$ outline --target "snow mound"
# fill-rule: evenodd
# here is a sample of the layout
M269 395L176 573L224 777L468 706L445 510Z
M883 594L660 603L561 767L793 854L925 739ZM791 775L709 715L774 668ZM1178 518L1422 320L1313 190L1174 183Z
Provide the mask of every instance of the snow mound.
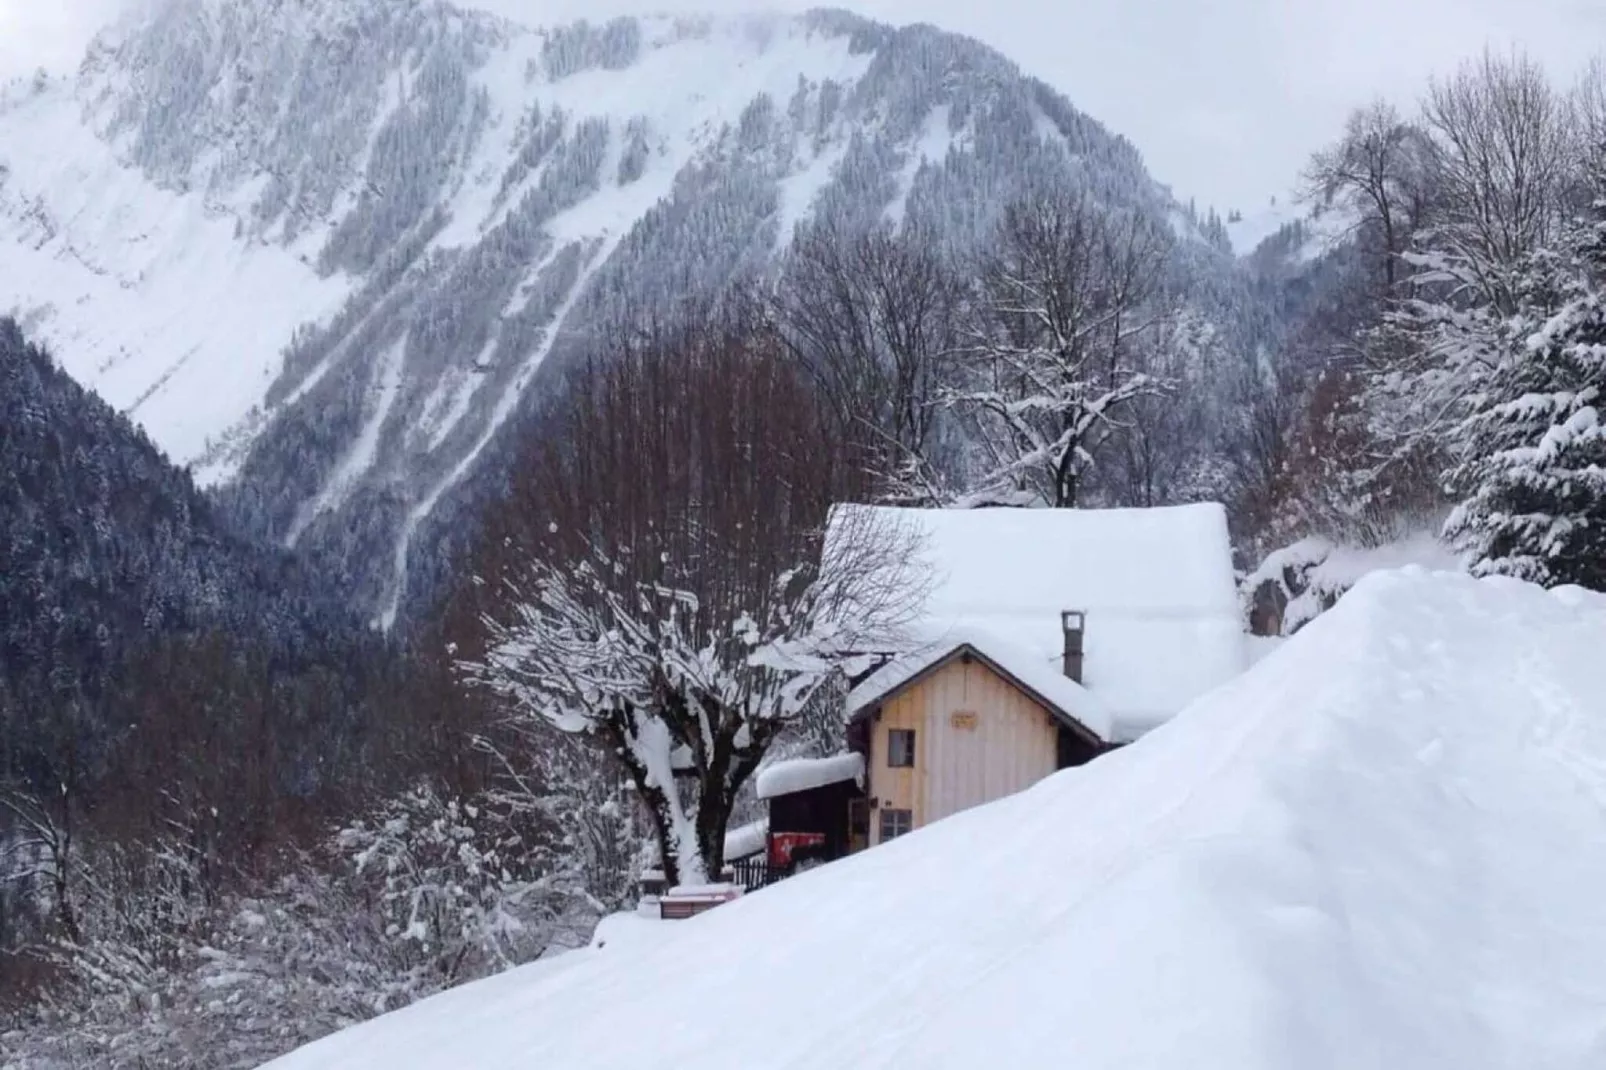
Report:
M274 1064L277 1070L581 1067L596 1070L718 1068L1143 1068L1147 1070L1600 1068L1606 1056L1606 694L1598 684L1606 646L1606 596L1409 569L1366 577L1340 604L1247 673L1131 747L885 845L754 894L630 947L587 950L455 991L314 1044Z

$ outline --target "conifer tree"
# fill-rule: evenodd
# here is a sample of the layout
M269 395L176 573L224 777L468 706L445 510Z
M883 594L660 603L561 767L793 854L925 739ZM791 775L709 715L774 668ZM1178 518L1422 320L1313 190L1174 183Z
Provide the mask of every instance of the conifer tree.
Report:
M1463 496L1447 525L1447 533L1470 557L1479 573L1509 575L1550 585L1573 584L1606 590L1606 422L1601 415L1606 399L1606 201L1597 203L1596 220L1570 231L1560 252L1534 255L1524 282L1523 307L1507 332L1511 340L1454 434L1458 463L1451 473L1451 486Z

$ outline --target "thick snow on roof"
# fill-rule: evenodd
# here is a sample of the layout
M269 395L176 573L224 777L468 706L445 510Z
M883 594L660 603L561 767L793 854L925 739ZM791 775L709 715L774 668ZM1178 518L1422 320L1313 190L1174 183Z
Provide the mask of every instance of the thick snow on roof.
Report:
M1006 641L982 629L957 623L919 637L917 648L874 673L850 693L847 703L849 714L855 714L883 698L963 646L976 650L1061 713L1075 720L1103 740L1111 740L1113 727L1108 711L1088 689L1063 675L1061 661L1048 662L1038 653Z
M445 994L321 1042L275 1064L276 1070L511 1070L530 1066L622 1070L732 1070L1057 1069L1264 1070L1410 1067L1416 1070L1595 1070L1606 1056L1599 1012L1606 999L1606 700L1598 681L1606 643L1606 597L1413 571L1372 576L1265 661L1133 746L1009 796L650 934L566 956Z
M863 757L858 754L843 754L825 758L797 759L776 762L761 770L756 781L756 796L762 800L850 780L863 781L864 769Z
M1061 611L1087 611L1083 682L1111 714L1117 738L1129 739L1170 718L1193 699L1244 671L1246 653L1225 513L1217 504L1142 510L954 509L949 510L881 509L889 528L916 533L931 588L924 614L927 629L976 628L1030 653L1058 672L1063 648ZM875 507L840 506L833 522L847 513Z

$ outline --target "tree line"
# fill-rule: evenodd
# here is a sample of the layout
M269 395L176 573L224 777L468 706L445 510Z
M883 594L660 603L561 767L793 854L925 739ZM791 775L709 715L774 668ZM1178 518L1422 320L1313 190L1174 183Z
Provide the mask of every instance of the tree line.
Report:
M1606 282L1601 242L1606 211L1606 77L1597 63L1573 87L1559 87L1526 55L1489 53L1433 84L1413 114L1379 102L1355 111L1338 141L1314 157L1307 173L1310 199L1347 224L1349 269L1284 362L1277 406L1266 406L1263 428L1270 461L1257 503L1267 542L1313 533L1375 546L1412 529L1437 529L1477 573L1510 575L1547 584L1606 585L1606 486L1601 475L1606 443L1598 408L1606 380L1599 308Z
M8 1054L33 1065L251 1066L305 1040L563 941L582 940L587 919L623 899L608 883L632 842L611 782L568 776L566 794L553 798L519 749L476 733L489 714L463 697L441 643L429 638L410 650L372 633L313 567L229 529L217 508L126 419L72 380L11 321L0 321L0 700L0 1028ZM541 752L552 768L591 767L578 744Z

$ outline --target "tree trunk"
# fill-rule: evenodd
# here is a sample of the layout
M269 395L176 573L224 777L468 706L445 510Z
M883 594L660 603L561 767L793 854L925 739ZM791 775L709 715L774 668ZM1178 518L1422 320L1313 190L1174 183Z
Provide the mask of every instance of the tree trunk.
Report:
M666 886L708 884L708 873L697 835L699 816L696 810L688 814L680 803L677 786L673 781L667 786L659 785L633 746L631 735L621 722L608 725L608 734L613 737L616 752L630 777L637 795L651 822Z

